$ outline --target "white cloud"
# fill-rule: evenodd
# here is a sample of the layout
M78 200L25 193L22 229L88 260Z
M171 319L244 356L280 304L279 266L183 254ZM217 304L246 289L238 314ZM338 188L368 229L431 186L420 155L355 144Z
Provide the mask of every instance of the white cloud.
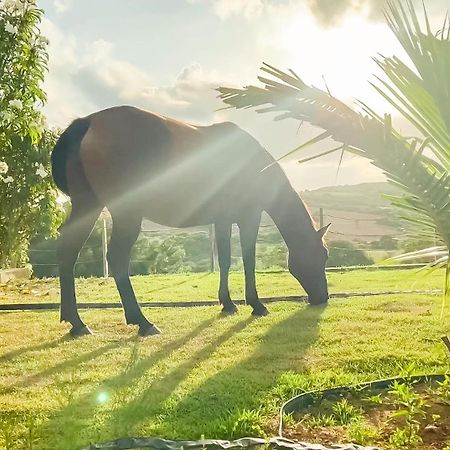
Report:
M251 19L259 17L267 5L267 0L185 0L191 4L201 4L199 3L207 4L215 14L223 20L227 19L234 16L242 16L247 19Z
M58 13L62 13L66 11L69 7L69 0L54 0L53 3L53 5L55 9Z
M236 16L241 15L246 18L249 19L259 16L262 12L264 8L262 0L215 0L213 3L213 11L222 19L226 19L232 16Z
M98 39L89 45L82 45L75 37L62 32L53 22L45 18L41 28L50 41L49 52L50 58L49 73L44 84L49 98L44 110L50 125L62 127L75 118L108 107L121 104L130 104L184 120L200 123L209 123L213 121L216 109L222 107L222 103L217 99L215 88L222 84L229 84L233 82L213 72L205 72L199 63L193 63L180 69L180 73L170 82L162 86L153 84L150 74L139 67L115 56L113 43Z

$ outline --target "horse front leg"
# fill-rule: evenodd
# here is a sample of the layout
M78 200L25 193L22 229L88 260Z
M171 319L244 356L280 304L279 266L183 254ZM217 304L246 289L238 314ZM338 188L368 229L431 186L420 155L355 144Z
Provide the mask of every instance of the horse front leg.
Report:
M229 271L231 264L231 231L232 227L231 223L215 223L215 231L218 254L218 258L220 273L220 280L218 296L220 304L223 306L222 311L224 313L233 314L237 312L237 307L231 299L229 291L228 281Z
M240 237L245 276L245 293L246 303L250 305L253 309L252 314L258 316L264 316L268 314L268 309L260 302L256 287L255 271L256 261L256 242L262 213L258 212L238 222L238 224L240 231Z

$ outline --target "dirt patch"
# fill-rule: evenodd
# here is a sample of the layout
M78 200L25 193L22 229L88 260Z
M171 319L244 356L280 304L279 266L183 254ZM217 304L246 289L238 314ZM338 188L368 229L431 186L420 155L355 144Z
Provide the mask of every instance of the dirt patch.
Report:
M450 377L442 383L432 383L420 385L398 384L385 391L371 391L353 392L333 398L317 398L312 405L300 412L284 418L284 436L293 440L325 444L344 443L351 442L362 445L370 445L387 449L441 450L450 448Z

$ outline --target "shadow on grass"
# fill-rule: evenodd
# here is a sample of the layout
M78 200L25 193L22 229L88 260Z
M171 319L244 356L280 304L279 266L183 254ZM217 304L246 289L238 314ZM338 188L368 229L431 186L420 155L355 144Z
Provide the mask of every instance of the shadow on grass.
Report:
M0 356L0 363L8 362L21 356L27 353L40 351L55 348L62 343L71 339L69 336L64 336L54 340L41 343L13 350Z
M161 411L165 400L167 400L176 389L187 377L192 370L210 357L216 350L221 345L246 328L254 320L253 316L240 321L229 328L191 355L183 362L172 369L161 378L151 383L140 395L118 407L111 414L109 420L105 421L101 428L105 436L110 436L113 430L119 433L126 433L139 427L142 422L146 421L150 418L156 418Z
M81 396L58 412L38 431L46 449L79 449L93 441L98 442L136 434L142 426L148 426L167 438L183 438L194 439L202 436L230 438L230 422L244 410L258 409L269 391L274 387L280 374L290 370L301 371L305 366L305 354L318 338L318 327L323 309L306 307L291 313L287 318L265 330L267 322L264 318L257 319L247 318L234 324L179 362L175 362L175 352L211 325L215 319L205 320L189 333L164 345L146 359L138 359L138 342L132 350L129 363L122 372ZM183 397L183 390L177 395L177 389L194 369L210 358L218 348L244 330L249 325L254 326L257 338L254 350L246 359L213 375ZM113 393L113 404L105 409L98 404L97 395L102 391ZM152 375L146 385L141 381L148 369L161 362L164 373ZM239 345L234 348L231 341L230 349L239 353ZM166 360L171 367L164 370Z
M81 354L74 358L68 359L49 367L42 371L31 375L26 376L19 380L15 381L13 386L8 386L0 390L0 395L4 395L10 393L16 389L21 387L25 387L39 382L49 376L53 374L72 369L79 365L93 360L101 356L110 351L123 346L135 339L134 337L123 340L115 341L97 348L94 350ZM69 336L60 340L73 340L73 338ZM51 347L44 347L42 350Z
M319 323L324 308L306 307L292 314L286 319L267 330L252 354L245 360L216 374L177 403L176 407L168 410L159 432L166 437L182 439L198 439L203 435L207 438L221 438L226 439L242 437L250 432L244 427L241 432L232 429L234 425L233 420L238 417L244 410L259 409L268 393L276 384L278 377L283 373L291 370L300 371L305 368L305 354L318 338ZM122 420L122 416L118 416L117 420Z
M202 322L190 332L164 345L154 353L143 359L138 359L139 346L142 342L145 346L145 340L137 339L131 351L130 359L120 374L105 380L99 385L85 393L80 397L71 402L65 407L57 412L37 431L37 435L41 436L41 441L45 443L45 449L51 449L70 448L77 449L87 442L81 442L80 436L86 435L87 424L91 425L93 417L99 405L98 398L98 393L102 391L113 391L128 387L134 382L138 381L152 366L165 359L170 357L172 353L197 336L214 323L216 319L215 317Z

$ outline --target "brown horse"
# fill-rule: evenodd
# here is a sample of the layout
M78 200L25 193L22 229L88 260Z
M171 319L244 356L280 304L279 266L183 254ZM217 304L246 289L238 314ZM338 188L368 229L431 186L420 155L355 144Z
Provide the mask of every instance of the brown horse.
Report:
M52 153L52 173L57 186L71 198L72 208L70 217L61 229L58 254L61 290L61 321L71 322L73 335L91 334L77 312L73 269L80 251L102 209L106 206L112 216L113 226L108 255L108 260L124 308L126 323L139 325L139 334L144 336L159 333L159 329L145 318L137 302L129 277L130 253L141 229L141 222L144 217L161 224L174 227L185 227L215 224L220 274L219 300L225 313L234 313L237 309L230 297L228 286L228 274L230 266L230 240L232 224L238 223L245 273L245 297L255 315L266 315L268 311L258 298L255 281L255 247L262 211L267 211L277 226L289 249L289 270L307 291L311 305L326 304L328 296L325 268L327 252L322 239L328 227L316 231L310 214L277 163L262 172L274 160L254 138L232 123L220 123L209 126L194 126L129 106L122 106L104 110L76 120L63 132Z

